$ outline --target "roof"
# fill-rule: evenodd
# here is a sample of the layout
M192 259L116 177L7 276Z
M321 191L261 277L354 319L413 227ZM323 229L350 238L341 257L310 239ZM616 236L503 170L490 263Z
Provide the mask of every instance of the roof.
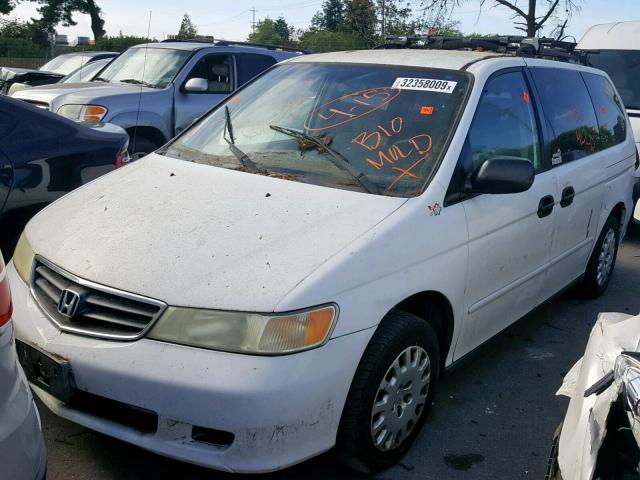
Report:
M193 51L209 47L213 47L214 44L205 43L201 42L176 42L157 42L142 44L135 45L130 48L150 48L167 49L178 50Z
M490 57L498 57L502 55L489 52L481 52L446 50L395 49L390 50L369 50L347 51L307 55L293 58L290 62L303 63L309 62L316 63L353 63L426 67L459 70L470 63Z
M78 56L91 57L105 55L117 56L118 54L117 52L103 51L95 51L91 50L89 51L83 51L71 52L58 55L59 56Z
M626 22L620 22L595 25L588 30L578 44L576 49L581 50L640 50L640 21L628 21Z

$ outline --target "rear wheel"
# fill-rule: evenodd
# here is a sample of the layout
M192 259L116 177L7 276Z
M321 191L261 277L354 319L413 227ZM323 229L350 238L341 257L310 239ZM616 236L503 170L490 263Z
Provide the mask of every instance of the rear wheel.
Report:
M589 298L595 298L600 296L605 292L611 278L616 261L619 239L620 225L618 219L613 216L609 216L599 236L589 261L582 281L579 287L581 293Z
M351 468L364 473L372 473L388 467L398 461L413 443L426 417L440 369L439 348L436 333L425 320L403 311L393 311L385 317L369 344L360 362L347 399L339 428L336 452L339 458Z

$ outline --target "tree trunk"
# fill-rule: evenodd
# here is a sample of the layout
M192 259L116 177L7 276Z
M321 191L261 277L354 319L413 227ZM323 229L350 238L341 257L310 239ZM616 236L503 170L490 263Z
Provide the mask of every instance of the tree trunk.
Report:
M101 38L105 36L106 32L104 29L105 20L101 18L101 11L100 7L95 4L94 0L87 0L87 12L90 16L91 20L91 27L94 37L96 41Z
M528 9L526 21L527 25L527 37L535 37L537 31L536 18L536 0L529 0L529 4Z

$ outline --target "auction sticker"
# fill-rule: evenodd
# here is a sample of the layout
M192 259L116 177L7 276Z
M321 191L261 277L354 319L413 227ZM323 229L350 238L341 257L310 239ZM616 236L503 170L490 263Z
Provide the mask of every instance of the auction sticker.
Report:
M421 78L407 78L401 77L396 79L392 87L398 89L428 91L451 94L458 82L444 80Z

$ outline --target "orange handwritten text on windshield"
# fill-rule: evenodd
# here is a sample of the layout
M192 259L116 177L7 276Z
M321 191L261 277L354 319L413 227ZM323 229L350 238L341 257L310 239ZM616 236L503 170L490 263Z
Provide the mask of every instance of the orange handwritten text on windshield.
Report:
M418 180L418 176L414 173L414 169L427 160L428 155L432 148L432 139L430 135L425 133L417 134L407 138L402 136L404 121L402 117L395 117L386 125L378 125L373 131L364 131L355 136L350 143L361 146L366 152L366 162L377 170L389 169L398 173L385 190L386 191L392 188L401 180L405 178ZM382 147L383 142L388 145L387 139L391 145Z
M321 131L346 124L369 114L383 107L396 98L401 92L401 90L388 87L378 87L351 93L332 100L322 105L311 112L305 121L304 127L308 131Z

